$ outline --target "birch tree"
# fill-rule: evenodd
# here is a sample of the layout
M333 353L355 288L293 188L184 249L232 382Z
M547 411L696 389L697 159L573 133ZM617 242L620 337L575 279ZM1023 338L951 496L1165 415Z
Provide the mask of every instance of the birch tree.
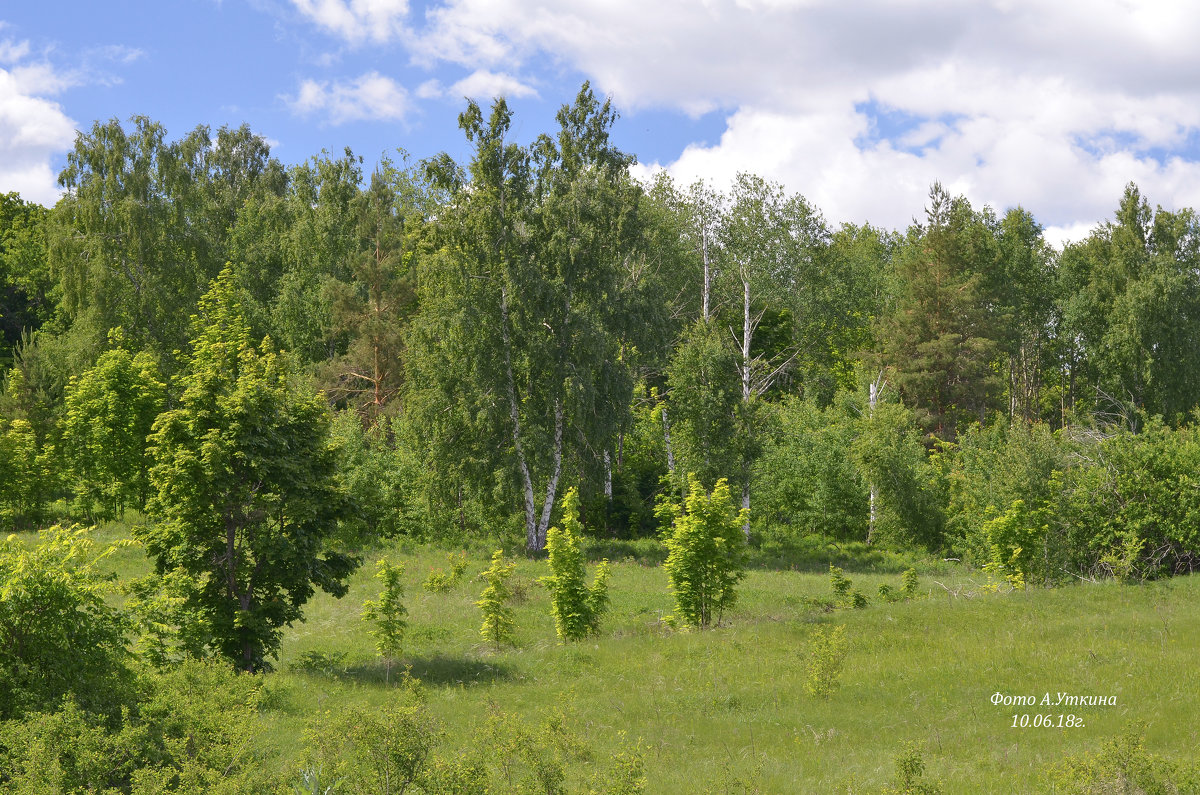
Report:
M632 159L611 145L607 134L616 116L608 102L599 103L586 83L574 103L559 110L557 136L542 136L529 148L509 141L512 113L502 98L494 103L488 116L472 101L458 122L476 151L465 172L445 155L430 165L431 177L450 196L440 226L442 256L430 263L422 278L422 317L415 335L414 397L433 424L425 434L429 449L439 457L466 445L484 473L509 465L516 474L528 550L542 550L564 469L599 467L616 434L620 412L627 411L631 386L614 331L621 313L621 265L629 249L637 190L626 173ZM458 419L433 418L439 414L458 413Z

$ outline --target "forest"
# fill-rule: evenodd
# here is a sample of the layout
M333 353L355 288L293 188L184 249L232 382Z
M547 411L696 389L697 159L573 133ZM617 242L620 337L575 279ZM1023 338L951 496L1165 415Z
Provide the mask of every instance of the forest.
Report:
M232 669L261 675L280 663L280 647L311 606L369 580L383 678L410 699L387 714L406 731L407 784L344 791L507 791L435 754L416 677L399 669L404 567L363 565L382 549L505 551L522 567L553 567L538 586L553 593L555 629L564 642L595 635L608 598L608 563L585 585L585 559L633 557L666 567L681 626L719 625L745 568L812 571L813 550L838 549L840 566L877 573L906 570L904 589L880 587L881 603L916 595L916 575L985 576L992 594L1108 582L1132 586L1191 573L1200 559L1200 224L1193 210L1156 207L1130 182L1109 219L1057 251L1029 210L977 207L936 182L907 230L829 223L805 197L747 172L725 187L631 177L634 158L610 140L617 112L586 85L557 115L558 128L518 143L507 103L468 104L458 120L472 156L412 161L401 148L369 170L350 149L285 166L250 128L197 128L175 140L152 118L98 121L74 141L53 207L0 196L0 528L11 534L0 551L0 780L24 792L270 792L264 767L237 755L257 691ZM508 642L504 557L482 576L496 651ZM348 763L323 755L345 715L311 733L316 751L294 791L321 792L316 775ZM607 791L640 791L641 756L619 749ZM147 568L118 594L104 565L135 547ZM519 745L545 733L512 722L505 736L544 792L556 792ZM97 774L79 754L48 761L61 737L125 766ZM867 602L833 566L831 611ZM122 538L101 552L83 526L127 526ZM697 586L687 576L725 560L724 580ZM202 726L216 756L181 751ZM813 640L826 656L838 657L837 632ZM706 532L711 545L692 559L686 545ZM688 588L713 588L685 606ZM57 784L29 772L54 768Z

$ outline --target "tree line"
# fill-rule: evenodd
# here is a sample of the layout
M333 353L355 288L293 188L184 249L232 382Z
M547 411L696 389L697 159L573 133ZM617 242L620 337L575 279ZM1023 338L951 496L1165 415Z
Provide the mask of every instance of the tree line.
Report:
M285 167L250 128L197 129L174 141L150 118L96 123L78 137L59 180L65 194L51 209L7 195L0 206L0 354L5 372L0 407L0 516L17 528L65 516L94 520L145 507L166 527L186 495L163 496L170 477L237 413L283 416L236 443L267 447L295 432L291 456L274 463L282 480L301 455L327 470L337 496L308 507L340 505L335 534L349 547L378 535L520 534L530 552L542 550L566 489L576 487L588 533L625 539L657 532L656 499L682 499L691 474L707 489L726 477L748 515L743 530L755 543L785 545L809 536L922 547L986 563L997 556L1053 579L1127 561L1149 572L1190 568L1195 546L1180 524L1195 499L1188 472L1196 452L1189 423L1200 393L1199 239L1194 211L1154 209L1131 183L1111 219L1057 252L1033 216L1020 207L997 213L933 184L922 216L903 231L828 222L806 198L753 174L740 174L728 188L631 178L633 158L610 139L618 114L586 85L557 115L557 128L525 144L514 139L508 104L468 105L458 120L472 152L466 163L444 155L413 163L401 150L368 172L350 150ZM1146 468L1154 469L1163 494L1125 493ZM199 525L218 497L188 507ZM1014 538L997 541L1006 515ZM284 498L247 513L269 515ZM245 479L224 469L230 489Z

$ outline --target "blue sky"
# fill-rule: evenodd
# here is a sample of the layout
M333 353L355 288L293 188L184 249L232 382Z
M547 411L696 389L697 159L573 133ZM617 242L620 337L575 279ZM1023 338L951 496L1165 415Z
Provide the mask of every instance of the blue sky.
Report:
M639 175L663 167L685 182L703 176L722 188L739 170L757 172L811 199L829 219L901 227L921 213L929 185L936 179L980 205L1027 207L1047 227L1051 240L1072 239L1111 214L1126 182L1136 181L1153 204L1200 207L1200 10L1186 2L1105 0L613 0L174 0L114 2L10 3L0 9L0 187L48 204L56 199L55 179L76 132L97 120L143 114L164 123L174 138L196 126L251 125L286 163L349 146L369 163L399 146L420 159L446 149L461 159L468 152L455 122L467 94L483 102L502 92L516 109L516 135L527 140L553 127L553 114L587 79L622 112L613 136L640 159Z

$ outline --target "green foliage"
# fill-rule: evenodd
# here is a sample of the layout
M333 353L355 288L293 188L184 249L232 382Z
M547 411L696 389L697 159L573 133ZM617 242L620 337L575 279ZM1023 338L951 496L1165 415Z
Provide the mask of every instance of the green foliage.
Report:
M461 580L468 566L466 551L458 553L448 553L446 557L449 573L432 567L422 585L425 590L434 593L445 593L454 588Z
M809 638L809 647L806 665L805 692L812 696L824 699L829 697L840 685L840 677L848 649L844 624L832 628L820 627L815 628Z
M15 193L0 194L0 366L6 366L10 360L12 350L20 340L23 332L36 329L52 317L57 304L52 275L46 260L46 228L49 211L37 203L24 201Z
M900 404L885 401L878 404L873 412L862 406L856 435L848 451L861 478L877 487L879 523L870 542L885 542L905 546L917 545L934 550L942 543L944 525L944 494L935 466L918 436L913 413Z
M1046 511L1030 511L1023 500L1015 500L1004 514L995 517L985 522L982 531L990 550L990 558L985 568L991 575L1004 577L1013 588L1023 589L1026 583L1036 576L1044 577L1048 575L1046 549L1049 527L1044 522Z
M509 138L514 114L502 98L485 114L473 100L458 120L474 151L466 171L444 155L429 164L437 188L449 193L437 226L438 255L428 258L419 275L422 316L414 322L410 353L412 387L407 402L416 419L412 426L433 478L429 485L437 503L456 506L499 490L503 514L518 508L523 515L527 549L544 549L557 487L566 460L597 476L603 453L614 449L617 430L627 413L632 383L622 330L637 326L630 314L636 280L624 268L635 241L637 188L627 173L632 158L615 147L608 134L616 115L609 102L600 102L585 83L574 102L558 111L558 134L540 136L532 147L521 147Z
M757 464L755 483L756 506L755 513L756 525L786 523L796 535L819 534L843 540L861 540L867 538L868 498L867 485L854 457L850 453L863 422L844 398L823 409L812 400L788 399L770 407L764 452Z
M1200 766L1193 764L1179 764L1163 758L1146 750L1144 734L1146 728L1143 723L1135 723L1118 736L1106 741L1100 751L1067 758L1048 767L1045 771L1056 792L1072 795L1097 795L1110 792L1134 792L1149 795L1171 795L1200 790Z
M204 620L217 650L246 671L262 670L278 647L281 628L302 617L302 608L317 586L338 596L346 592L345 580L358 561L327 546L346 505L336 482L336 455L329 443L329 413L321 398L298 387L266 339L258 350L251 346L240 299L242 293L230 271L225 270L202 301L194 326L193 351L181 380L183 391L176 408L159 416L150 442L154 463L149 476L154 493L148 508L158 523L137 530L159 572L182 571L196 583L187 594L188 606Z
M836 603L840 606L861 609L868 606L868 601L864 594L852 587L852 581L846 577L842 569L831 564L829 566L830 582Z
M0 416L0 523L16 528L33 525L42 519L55 482L55 451L51 445L39 445L32 424L24 419L6 420Z
M551 527L547 537L548 560L551 574L540 579L549 591L556 630L560 640L569 641L580 640L598 631L600 621L608 607L607 582L609 575L608 560L602 561L598 566L591 587L585 584L586 565L580 545L583 528L578 516L578 495L573 487L567 491L562 502L563 528Z
M1059 492L1053 504L1052 546L1067 550L1075 570L1141 580L1191 570L1200 554L1200 491L1196 487L1200 465L1200 428L1172 429L1157 418L1149 418L1140 432L1116 429L1084 436L1074 443L1072 465L1053 481Z
M973 428L960 435L956 447L947 454L949 497L947 513L947 530L957 553L966 561L981 567L994 558L991 544L983 529L986 523L1018 500L1023 500L1027 513L1042 515L1041 524L1052 524L1046 508L1057 501L1055 475L1067 469L1071 448L1064 434L1056 434L1044 423L1011 423L998 419L989 425ZM1061 569L1069 565L1070 557L1066 544L1048 527L1046 537L1023 543L1028 563L1037 555L1037 576L1043 580L1061 577Z
M404 570L404 564L393 565L385 559L380 559L377 563L376 579L381 582L381 591L378 601L365 601L363 607L363 619L373 624L370 634L375 640L377 653L387 661L389 678L392 661L399 657L402 649L402 642L407 623L404 618L407 614L407 610L403 604L404 588L402 581Z
M359 544L403 534L418 535L423 523L414 516L415 510L410 500L412 467L405 457L405 452L393 433L388 418L384 417L376 426L364 428L360 415L353 411L336 412L331 427L331 435L338 454L338 472L349 502L348 514L343 521L339 535L349 542Z
M924 781L926 767L920 747L911 743L905 743L895 758L896 776L893 786L885 788L880 795L939 795L943 791L937 784Z
M441 732L425 706L415 685L411 683L409 687L390 693L381 708L363 707L349 708L332 715L325 715L306 732L308 770L321 770L328 780L337 783L337 791L360 795L396 795L423 786L429 771L432 753L440 739Z
M715 483L717 479L733 477L740 471L743 444L740 384L737 377L739 361L735 351L727 343L727 331L716 322L697 321L686 333L676 348L668 369L672 441L677 459L676 473L695 473L701 483Z
M705 628L733 606L737 596L735 586L744 577L745 541L742 528L748 513L734 508L727 481L718 480L711 494L707 493L696 476L689 474L689 491L683 511L676 505L672 511L674 517L665 544L668 550L668 558L664 564L680 619L690 626Z
M883 359L907 404L914 407L918 423L932 436L953 441L960 426L973 419L984 420L989 411L999 406L1003 385L992 366L998 355L1005 331L997 310L1001 305L994 286L986 279L997 257L992 211L976 212L965 198L953 197L938 183L931 188L926 224L913 227L896 261L901 286L893 311L881 316L877 334L884 347Z
M148 493L149 457L147 453L147 438L165 400L165 386L158 380L156 363L149 353L132 354L120 348L103 354L95 365L68 384L65 401L66 415L63 427L63 453L68 465L80 510L89 517L112 519L128 505L144 506ZM120 335L109 335L119 343Z
M189 661L169 673L146 676L137 689L140 699L122 712L119 721L105 722L80 707L74 697L67 698L59 708L0 723L0 780L6 792L36 795L52 792L93 792L156 795L168 792L225 795L274 791L277 782L257 742L260 729L257 712L260 697L258 681L235 673L228 668Z
M919 583L918 576L916 570L912 568L907 568L902 575L902 593L905 598L912 599L916 597L918 591Z
M493 644L498 651L503 644L512 644L514 639L515 623L513 611L509 604L513 594L508 582L515 570L515 563L505 562L502 550L496 550L493 556L491 566L481 575L488 584L475 604L482 610L483 622L480 632L485 642Z
M39 532L38 543L32 547L11 535L0 544L0 719L10 719L29 712L53 708L68 694L86 711L111 715L119 710L130 682L125 619L106 601L114 587L97 566L115 550L115 546L97 551L86 530L55 527Z
M137 655L159 669L164 669L185 658L202 658L212 640L211 629L200 611L196 580L184 569L177 568L131 580L123 585L127 597L126 611L133 623L134 635L134 650Z

